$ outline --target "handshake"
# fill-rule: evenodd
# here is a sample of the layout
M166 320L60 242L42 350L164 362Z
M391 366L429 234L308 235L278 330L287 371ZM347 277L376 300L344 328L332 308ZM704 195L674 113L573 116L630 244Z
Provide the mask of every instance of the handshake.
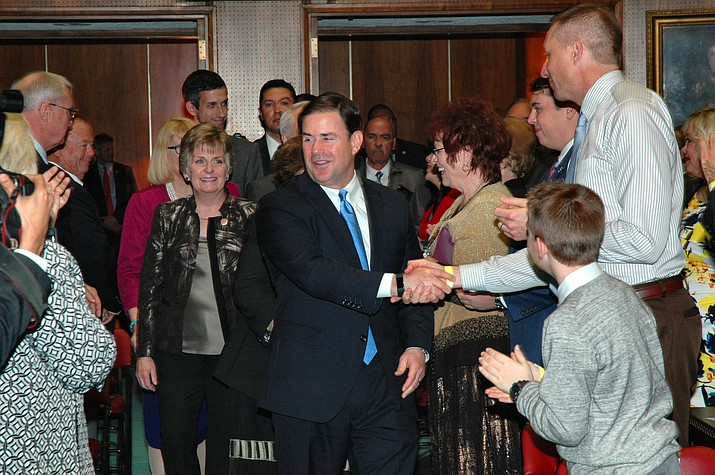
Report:
M394 303L401 300L405 303L425 303L430 302L435 303L445 298L446 295L451 293L452 289L461 287L461 280L458 266L443 266L432 259L410 260L403 274L403 284L404 292L398 296L397 280L393 278L393 289L392 296L390 301Z

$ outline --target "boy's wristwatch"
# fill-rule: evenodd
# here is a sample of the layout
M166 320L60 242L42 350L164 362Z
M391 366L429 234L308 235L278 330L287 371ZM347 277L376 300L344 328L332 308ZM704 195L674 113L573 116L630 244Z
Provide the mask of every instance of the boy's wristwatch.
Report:
M514 382L510 389L509 394L510 398L515 404L517 400L523 387L530 381L526 380L525 380Z

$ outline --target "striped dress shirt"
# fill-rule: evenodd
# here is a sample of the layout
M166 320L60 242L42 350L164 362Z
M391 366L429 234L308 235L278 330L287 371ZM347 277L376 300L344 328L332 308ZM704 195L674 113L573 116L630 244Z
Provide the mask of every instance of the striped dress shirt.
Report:
M604 202L606 226L598 261L605 272L629 284L634 285L678 275L686 264L678 236L683 194L682 166L670 115L664 101L651 90L625 79L618 69L602 76L588 91L580 108L588 120L588 126L575 173L575 181L595 191ZM463 288L471 290L488 290L494 292L510 292L544 284L544 275L532 266L525 249L507 256L494 257L481 263L460 266Z

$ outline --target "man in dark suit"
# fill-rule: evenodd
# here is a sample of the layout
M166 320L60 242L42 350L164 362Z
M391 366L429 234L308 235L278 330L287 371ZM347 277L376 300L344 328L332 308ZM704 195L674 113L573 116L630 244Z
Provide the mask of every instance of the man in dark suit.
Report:
M363 139L357 105L338 93L325 93L304 109L301 121L306 172L261 200L257 218L258 236L276 287L278 302L265 390L260 405L273 412L279 474L340 474L349 451L351 467L359 473L412 474L416 461L417 439L416 410L412 394L424 376L433 330L433 313L430 306L393 304L405 287L424 286L431 300L450 291L444 280L451 276L442 272L421 274L404 280L399 273L420 252L405 200L388 188L357 178L353 161Z
M579 116L579 106L571 102L558 101L555 97L547 79L538 77L531 84L531 112L527 120L534 128L537 138L542 146L549 150L559 151L558 158L547 166L539 177L539 181L564 181L572 143ZM503 309L509 320L510 342L512 347L518 343L529 359L537 364L541 364L542 358L541 351L543 324L546 319L556 308L557 300L548 287L538 287L530 290L503 295L501 303L497 298L497 304L503 303ZM498 217L503 218L500 227L510 237L525 244L525 227L520 227L518 232L516 223L510 220L509 210L514 206L518 207L525 206L526 199L508 198L509 203L495 212Z
M94 133L90 123L78 116L67 135L64 146L49 156L49 161L64 170L72 179L69 185L71 192L69 199L58 215L56 225L58 242L64 246L76 259L86 283L96 289L100 296L103 308L102 313L103 323L108 324L121 310L116 282L111 277L111 250L102 227L96 204L83 184L82 180L94 158Z
M397 126L398 119L387 104L377 104L370 109L367 116L367 120L369 121L376 117L382 117L387 119L392 122L396 139L396 144L393 153L392 159L397 162L406 164L422 170L426 170L426 163L425 159L429 152L425 146L420 144L404 140L398 137Z
M362 178L379 183L401 193L408 201L412 220L415 226L419 227L425 208L431 197L430 191L427 187L423 169L390 160L396 144L396 139L392 122L382 117L376 117L367 122L364 133L364 149L366 158L356 158L356 168L358 173Z
M129 199L137 190L135 178L131 167L114 161L115 146L113 138L107 134L98 134L94 139L96 161L91 164L83 179L85 188L90 192L97 206L108 241L113 248L116 256L118 252L124 215Z
M208 70L196 70L187 77L181 87L186 109L198 123L210 122L222 129L226 129L228 118L228 94L226 85L222 78L216 73ZM242 196L246 194L246 185L250 182L263 176L258 147L239 133L235 133L231 138L233 154L233 162L231 180L237 185Z
M295 103L296 94L293 85L282 79L272 79L264 84L260 90L258 111L261 124L265 131L264 135L254 142L258 146L260 153L263 172L263 176L267 176L271 174L273 167L272 157L276 150L282 142L280 127L280 120L283 113Z

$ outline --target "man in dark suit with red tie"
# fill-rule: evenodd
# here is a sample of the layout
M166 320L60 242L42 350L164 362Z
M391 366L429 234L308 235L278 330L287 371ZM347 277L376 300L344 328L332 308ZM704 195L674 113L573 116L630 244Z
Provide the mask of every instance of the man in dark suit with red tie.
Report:
M95 136L94 143L96 162L92 163L84 178L84 186L91 194L97 206L108 241L115 251L115 256L118 255L118 251L124 214L129 200L137 190L136 181L131 167L114 161L115 147L113 138L107 134L102 133Z
M257 218L258 236L277 291L277 311L272 337L267 383L260 404L272 412L276 438L275 452L279 474L340 474L349 454L352 469L357 473L412 474L415 468L418 437L415 405L412 394L424 376L433 332L433 312L431 306L390 303L406 288L416 288L422 281L432 290L430 300L451 290L444 281L450 274L439 272L401 277L408 260L419 255L419 248L406 201L394 190L357 177L353 161L363 139L357 105L340 94L326 92L308 105L301 118L306 172L261 200Z

